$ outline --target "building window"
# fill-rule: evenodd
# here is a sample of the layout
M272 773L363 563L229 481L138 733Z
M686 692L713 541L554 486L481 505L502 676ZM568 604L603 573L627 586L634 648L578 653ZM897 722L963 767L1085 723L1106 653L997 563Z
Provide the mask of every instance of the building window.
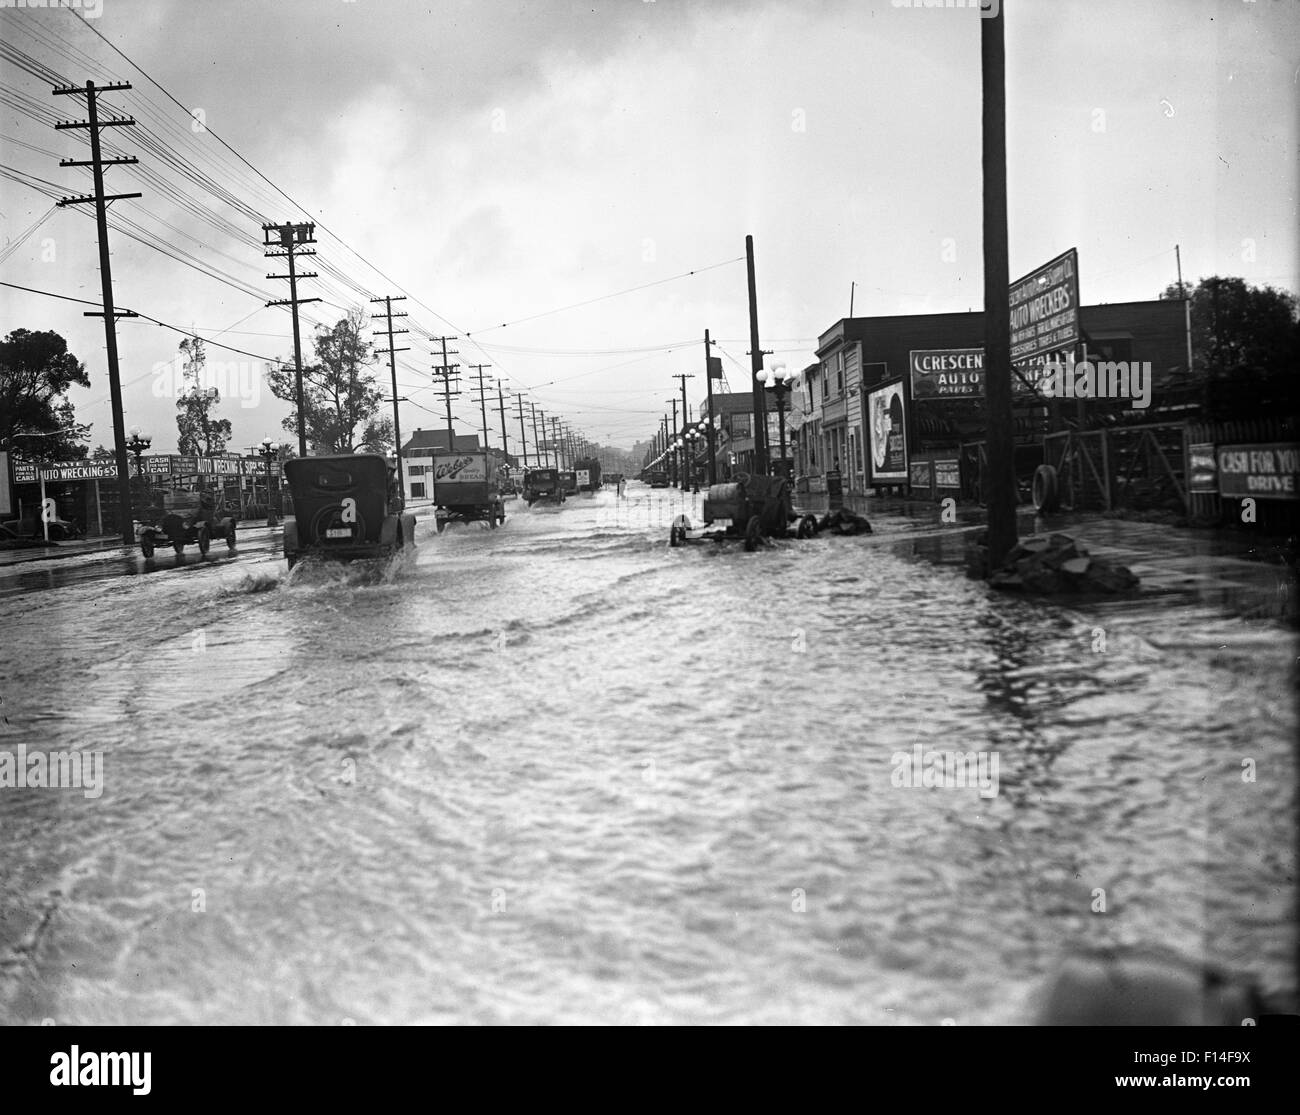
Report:
M836 355L837 371L837 395L842 396L844 393L844 355L842 351Z
M426 486L424 482L411 482L411 497L415 499L425 498Z

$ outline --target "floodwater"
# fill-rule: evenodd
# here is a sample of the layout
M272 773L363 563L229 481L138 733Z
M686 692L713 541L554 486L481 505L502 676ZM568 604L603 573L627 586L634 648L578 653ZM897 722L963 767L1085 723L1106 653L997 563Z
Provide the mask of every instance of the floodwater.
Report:
M1025 1022L1033 992L1063 952L1081 946L1160 944L1256 978L1267 993L1294 1001L1295 639L1281 623L1168 600L1068 608L995 594L957 569L912 557L905 521L878 523L875 536L788 542L748 555L738 545L667 547L668 525L682 509L698 520L698 500L633 484L622 502L609 492L529 511L516 501L503 528L419 526L417 556L378 574L352 568L287 570L274 553L46 588L0 598L0 751L102 751L102 790L0 787L0 1022L57 1024L542 1022L975 1024ZM984 752L984 785L899 785L917 746L918 763L941 751Z

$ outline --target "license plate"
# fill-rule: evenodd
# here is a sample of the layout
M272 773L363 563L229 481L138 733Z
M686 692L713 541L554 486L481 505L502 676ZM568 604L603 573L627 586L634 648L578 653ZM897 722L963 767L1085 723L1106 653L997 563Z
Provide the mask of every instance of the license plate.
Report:
M352 537L352 533L351 528L331 528L326 530L326 537L332 539L336 539L340 538L345 539Z

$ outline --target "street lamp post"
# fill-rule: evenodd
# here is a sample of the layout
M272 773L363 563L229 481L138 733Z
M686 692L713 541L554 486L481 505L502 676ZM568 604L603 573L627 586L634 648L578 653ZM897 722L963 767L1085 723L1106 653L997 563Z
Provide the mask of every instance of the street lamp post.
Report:
M267 496L268 504L267 527L273 527L277 525L276 515L271 493L271 484L273 471L272 462L278 458L281 447L268 436L262 439L258 452L265 462L267 473Z
M152 440L151 436L145 433L138 426L134 426L129 431L130 435L125 444L127 450L134 454L138 481L138 487L143 493L142 498L148 495L148 484L142 464L142 454L151 447ZM128 508L126 512L130 519L134 519L133 509Z
M143 452L151 447L151 436L143 433L139 427L131 427L130 436L126 442L126 448L135 455L137 470L137 476L143 481L144 473L141 460Z
M779 450L782 470L785 470L786 447L784 413L784 401L793 375L782 362L766 371L762 381L766 389L772 389L776 396L779 430Z

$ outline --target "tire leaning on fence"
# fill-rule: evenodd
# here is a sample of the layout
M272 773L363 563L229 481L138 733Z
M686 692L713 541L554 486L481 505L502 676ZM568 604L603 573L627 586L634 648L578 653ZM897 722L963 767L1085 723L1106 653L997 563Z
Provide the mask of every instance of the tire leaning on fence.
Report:
M1032 496L1035 509L1040 512L1053 512L1059 507L1059 489L1057 472L1053 466L1045 464L1038 466L1033 476Z

